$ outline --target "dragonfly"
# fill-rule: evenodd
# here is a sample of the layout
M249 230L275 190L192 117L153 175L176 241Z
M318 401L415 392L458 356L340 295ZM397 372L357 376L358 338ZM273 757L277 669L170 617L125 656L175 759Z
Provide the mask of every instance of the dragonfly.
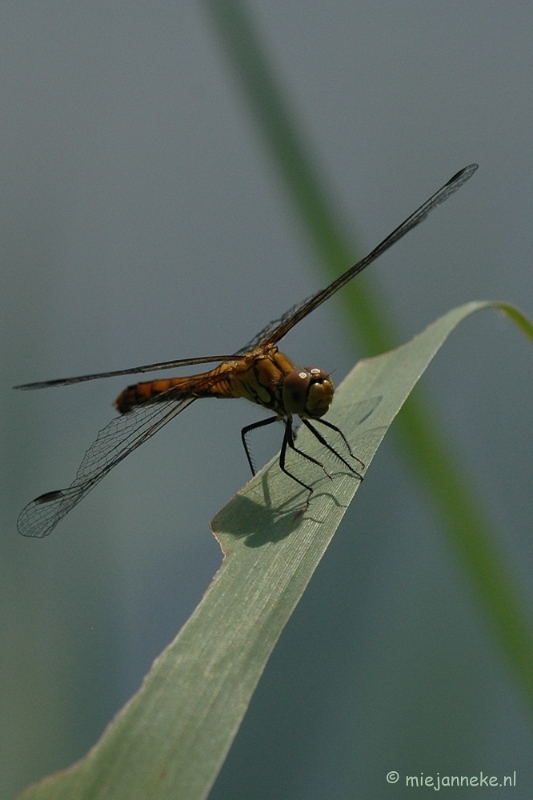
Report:
M151 364L133 368L21 385L13 388L27 390L71 385L86 381L219 362L214 368L198 374L139 382L126 388L113 403L119 414L99 434L84 456L73 483L67 488L42 494L25 506L18 519L18 530L24 536L40 538L48 535L65 515L71 511L116 465L199 398L244 398L273 412L272 416L246 426L241 430L241 440L253 475L255 471L247 438L252 430L280 421L285 425L279 460L280 470L306 490L306 510L314 490L287 467L287 454L289 450L315 464L331 477L321 462L298 447L295 440L294 417L298 418L324 448L334 455L357 478L362 480L365 466L354 454L343 432L324 417L332 402L334 391L332 380L328 373L317 367L299 368L277 348L278 343L292 328L364 270L401 238L424 220L431 211L446 200L472 177L479 165L471 164L456 174L365 257L324 288L290 309L280 318L268 324L244 347L230 355L205 356ZM339 435L346 449L346 457L333 447L316 427L318 423Z

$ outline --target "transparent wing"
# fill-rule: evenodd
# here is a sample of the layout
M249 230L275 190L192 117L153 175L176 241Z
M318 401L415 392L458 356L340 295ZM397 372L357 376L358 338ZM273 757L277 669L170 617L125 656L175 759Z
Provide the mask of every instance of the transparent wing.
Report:
M22 510L17 523L19 532L24 536L40 538L48 535L63 517L93 489L110 470L193 402L197 397L190 397L180 401L173 399L169 389L169 399L158 403L145 404L127 414L115 418L99 432L97 438L86 453L73 482L67 489L50 492L40 496L31 502Z
M423 221L432 210L445 201L463 185L474 173L478 168L478 164L470 164L457 173L376 247L373 251L349 269L324 289L293 306L278 319L270 322L255 335L253 339L235 353L230 355L209 356L156 363L123 370L92 374L15 386L14 388L25 390L67 385L97 379L130 374L137 374L214 362L230 361L259 346L277 343L295 325L362 271L407 233Z
M372 252L358 262L335 280L328 286L290 309L278 320L270 323L251 341L247 347L253 347L259 344L274 344L284 337L295 325L372 263L401 238L424 220L432 210L445 201L463 185L474 173L478 168L478 164L471 164L457 173L376 247ZM245 352L246 348L242 349L240 353Z
M220 361L229 361L236 358L236 354L228 355L207 356L163 362L126 369L51 380L31 383L13 387L14 389L23 390L30 390L60 386L70 385L91 380L134 374L138 374L161 370L173 369L181 367L196 365Z

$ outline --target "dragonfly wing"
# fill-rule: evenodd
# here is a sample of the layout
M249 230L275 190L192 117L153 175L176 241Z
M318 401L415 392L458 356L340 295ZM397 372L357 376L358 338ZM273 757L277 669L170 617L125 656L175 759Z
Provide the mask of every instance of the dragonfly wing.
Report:
M17 523L19 532L28 537L41 538L48 535L63 517L68 513L121 461L194 401L196 397L190 397L180 401L170 398L166 401L142 405L127 414L115 418L100 431L96 439L86 453L73 482L67 489L50 492L40 496L31 502L22 510Z
M287 311L280 319L267 325L251 343L255 346L259 344L275 344L287 334L294 326L372 263L394 244L415 227L425 220L429 213L444 202L464 184L474 173L478 168L478 164L470 164L456 174L365 257L341 275L328 286Z
M237 355L241 356L254 349L261 344L278 342L285 334L285 324L294 317L296 316L300 309L306 306L310 300L314 299L315 295L313 295L297 303L284 313L281 317L271 321L266 325L245 345L239 349Z
M177 360L166 362L162 362L121 370L70 377L26 384L13 387L14 389L25 390L32 390L36 389L70 385L91 380L135 374L140 374L160 370L174 369L184 367L220 361L230 361L236 359L236 354L231 355L209 356Z

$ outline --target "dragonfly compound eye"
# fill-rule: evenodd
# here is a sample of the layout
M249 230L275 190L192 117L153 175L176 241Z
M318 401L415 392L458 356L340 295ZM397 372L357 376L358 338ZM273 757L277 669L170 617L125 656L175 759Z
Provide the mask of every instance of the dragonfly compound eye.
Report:
M295 369L284 377L283 388L283 402L285 410L288 414L297 414L316 418L322 416L327 412L333 396L333 385L327 373L317 368Z
M326 414L333 399L334 389L333 383L327 372L317 368L306 368L306 372L310 374L310 380L307 393L307 398L305 406L305 415L314 418L318 418Z
M311 381L311 376L309 370L305 369L296 369L284 376L282 392L284 410L289 414L300 414L305 413L309 388Z

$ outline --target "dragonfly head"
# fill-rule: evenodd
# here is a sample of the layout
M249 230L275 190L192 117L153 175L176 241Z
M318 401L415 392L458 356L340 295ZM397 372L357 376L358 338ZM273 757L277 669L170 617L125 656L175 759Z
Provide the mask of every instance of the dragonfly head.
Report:
M318 368L294 369L284 377L283 386L283 404L287 414L295 414L306 417L315 418L322 417L328 410L333 397L334 389L330 376L324 371Z

